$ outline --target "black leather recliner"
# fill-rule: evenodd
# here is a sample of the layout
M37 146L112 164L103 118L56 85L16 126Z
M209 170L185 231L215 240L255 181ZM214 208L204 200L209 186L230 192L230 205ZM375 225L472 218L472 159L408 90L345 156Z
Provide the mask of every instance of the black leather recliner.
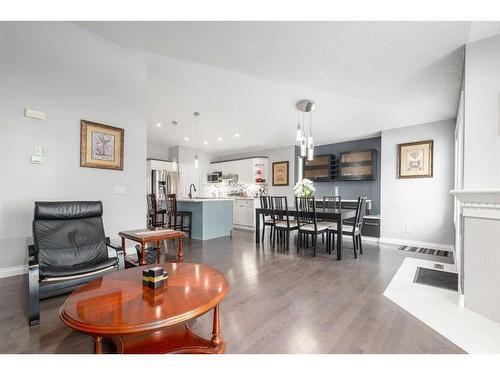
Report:
M35 202L33 226L33 245L28 245L29 261L29 290L28 305L29 325L39 324L40 306L40 300L50 297L70 292L79 286L105 274L116 270L123 269L123 252L120 246L111 245L109 238L105 236L102 220L103 207L101 201L75 201L71 202ZM116 256L108 258L108 246L116 251Z

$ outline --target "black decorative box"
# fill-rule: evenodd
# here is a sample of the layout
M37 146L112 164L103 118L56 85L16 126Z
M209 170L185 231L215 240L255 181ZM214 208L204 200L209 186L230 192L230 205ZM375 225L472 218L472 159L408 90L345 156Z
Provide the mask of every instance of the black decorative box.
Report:
M154 267L143 270L143 285L149 288L154 289L163 288L167 284L168 276L168 272L160 267Z

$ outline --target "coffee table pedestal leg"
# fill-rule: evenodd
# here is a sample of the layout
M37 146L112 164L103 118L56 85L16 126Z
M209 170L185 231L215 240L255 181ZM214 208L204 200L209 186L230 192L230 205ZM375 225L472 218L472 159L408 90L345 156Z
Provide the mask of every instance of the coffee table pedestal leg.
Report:
M213 329L211 341L212 346L216 347L221 343L220 334L220 330L219 309L219 305L214 306L213 323Z
M102 340L103 338L98 336L94 336L93 338L94 344L94 353L97 354L102 354L103 350L102 349Z

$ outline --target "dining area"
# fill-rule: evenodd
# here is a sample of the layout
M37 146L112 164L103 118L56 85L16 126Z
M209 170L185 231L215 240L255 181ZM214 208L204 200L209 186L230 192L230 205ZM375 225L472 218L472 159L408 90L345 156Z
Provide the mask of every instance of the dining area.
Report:
M303 252L305 254L312 252L312 257L316 256L316 252L320 242L325 245L324 249L327 254L336 253L336 260L342 260L344 247L344 236L351 237L354 259L363 254L362 233L368 200L366 196L359 196L356 202L348 205L344 204L340 196L324 196L320 198L295 196L291 205L287 196L260 196L260 208L256 208L255 213L256 222L255 229L255 242L258 244L265 241L267 236L273 250L277 246L289 252L291 241L295 243L297 253ZM266 228L269 233L266 237Z

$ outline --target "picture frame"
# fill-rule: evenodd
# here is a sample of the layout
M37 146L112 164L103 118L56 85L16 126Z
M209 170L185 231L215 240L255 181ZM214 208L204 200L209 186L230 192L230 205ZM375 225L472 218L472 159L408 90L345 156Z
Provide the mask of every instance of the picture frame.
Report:
M273 162L272 165L272 185L275 186L288 186L289 184L289 161L281 161L277 162Z
M80 167L95 168L117 170L123 170L124 138L124 129L97 123L86 120L80 120Z
M433 140L426 140L417 142L398 144L398 151L397 149L398 157L398 179L419 178L429 178L433 177Z

